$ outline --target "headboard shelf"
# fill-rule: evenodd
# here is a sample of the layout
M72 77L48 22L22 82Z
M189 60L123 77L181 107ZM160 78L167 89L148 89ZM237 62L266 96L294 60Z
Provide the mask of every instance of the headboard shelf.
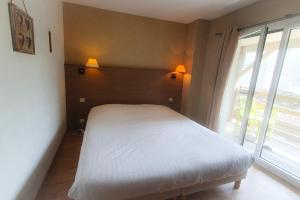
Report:
M165 105L177 111L180 109L182 88L182 76L178 76L176 80L170 79L170 71L162 69L147 69L123 67L100 67L99 69L87 68L84 75L80 75L78 72L78 68L84 66L66 64L65 67L66 92L67 102L67 110L68 128L71 130L80 128L80 119L86 119L89 111L93 107L98 105L109 104L156 104ZM80 102L79 98L84 98L86 102ZM171 97L174 101L169 101Z

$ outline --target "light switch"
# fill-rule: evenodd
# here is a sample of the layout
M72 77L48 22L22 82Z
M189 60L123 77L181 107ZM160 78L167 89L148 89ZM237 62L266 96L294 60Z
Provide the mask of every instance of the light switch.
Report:
M86 101L85 98L81 97L80 99L79 97L79 102L82 103L84 103Z
M83 118L80 119L80 124L83 124L85 121L85 119Z

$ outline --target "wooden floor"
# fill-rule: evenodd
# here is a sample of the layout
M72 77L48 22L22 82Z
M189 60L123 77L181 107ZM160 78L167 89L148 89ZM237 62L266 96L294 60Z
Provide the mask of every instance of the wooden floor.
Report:
M224 185L216 188L194 194L187 197L188 200L267 200L271 199L278 200L300 200L300 191L286 183L280 179L273 176L264 170L254 165L249 171L247 179L243 181L239 190L233 190L233 183ZM74 179L82 140L82 136L77 133L67 133L58 151L54 161L42 186L36 199L37 200L70 200L67 196L67 192L71 185Z

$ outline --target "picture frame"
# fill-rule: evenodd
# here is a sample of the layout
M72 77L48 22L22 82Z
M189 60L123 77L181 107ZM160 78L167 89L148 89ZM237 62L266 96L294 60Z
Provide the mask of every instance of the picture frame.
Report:
M10 19L11 31L13 50L18 52L30 54L35 54L34 28L33 19L33 18L29 16L25 6L25 12L21 9L17 7L14 3L10 2L9 3L9 13Z

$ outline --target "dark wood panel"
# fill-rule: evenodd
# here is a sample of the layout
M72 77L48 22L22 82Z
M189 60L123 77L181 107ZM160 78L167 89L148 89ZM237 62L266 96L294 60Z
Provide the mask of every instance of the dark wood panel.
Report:
M85 74L83 75L78 74L78 68L81 66L73 65L65 65L66 86L67 106L67 110L68 126L69 130L80 128L80 119L82 118L86 119L89 111L94 106L106 104L156 104L165 105L177 111L180 109L182 88L182 75L178 75L176 80L170 79L170 71L165 70L116 67L102 67L99 69L87 68ZM82 97L87 101L84 103L80 103L78 99ZM169 101L169 97L173 99L173 101Z

